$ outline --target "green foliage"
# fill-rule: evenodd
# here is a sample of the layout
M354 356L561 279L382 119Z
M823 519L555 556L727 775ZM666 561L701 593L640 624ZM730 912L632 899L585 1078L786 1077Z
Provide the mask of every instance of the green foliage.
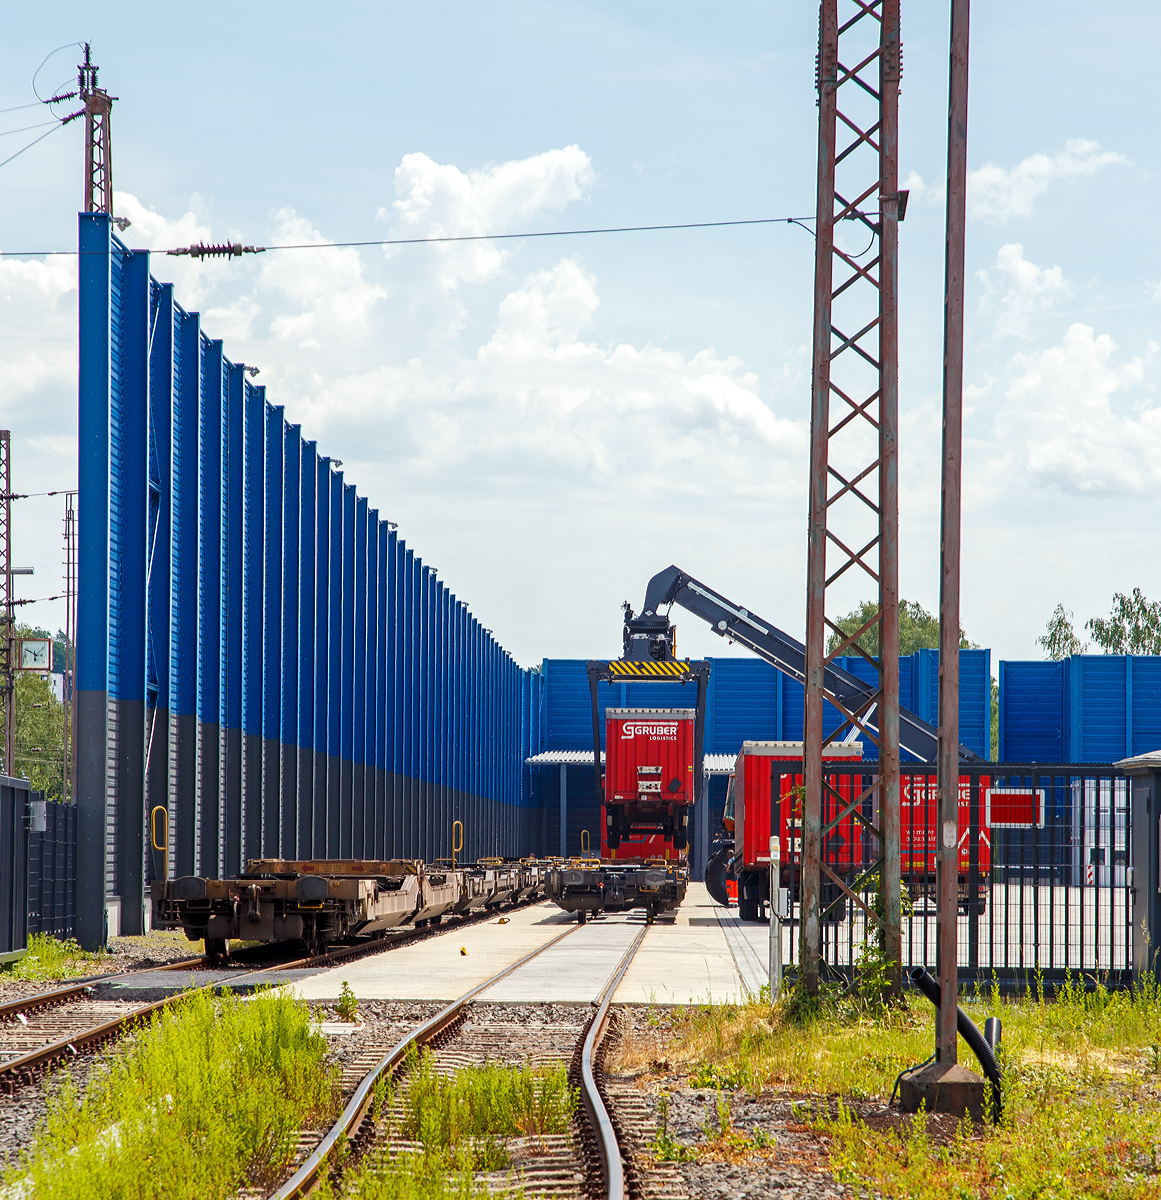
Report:
M33 981L64 979L90 974L99 969L100 954L89 954L83 951L74 938L61 941L49 935L37 933L30 935L27 955L4 970L0 978Z
M512 1067L492 1063L467 1067L449 1077L438 1074L430 1049L418 1054L413 1047L408 1059L408 1085L399 1097L403 1110L399 1130L401 1136L422 1143L428 1150L462 1150L470 1166L487 1169L507 1165L507 1155L499 1139L520 1135L541 1136L566 1132L577 1100L563 1065L550 1068Z
M338 1070L325 1067L326 1040L312 1030L307 1006L280 992L263 992L248 1001L196 991L162 1014L156 1014L147 1028L102 1057L83 1097L65 1072L60 1088L49 1097L48 1112L20 1166L8 1170L3 1183L20 1186L39 1200L73 1200L77 1197L117 1197L123 1200L224 1200L246 1187L269 1190L293 1155L299 1131L333 1118L340 1096Z
M909 655L920 649L938 649L940 644L939 619L937 615L927 612L919 603L901 600L899 606L899 651L901 655ZM848 637L878 614L878 601L865 600L849 613L839 618L836 623ZM857 645L874 658L879 653L879 626L875 624L857 639ZM838 633L832 633L827 644L827 653L832 652L842 639ZM960 629L960 647L964 649L977 648ZM850 648L847 653L857 652Z
M28 779L35 790L43 791L49 799L61 799L65 758L65 709L53 696L49 683L33 672L19 672L15 683L16 754L14 776ZM3 746L5 718L4 706L0 703L0 746Z
M1161 654L1161 602L1149 602L1138 588L1134 588L1130 596L1115 592L1109 617L1089 619L1085 626L1105 654L1139 654L1152 655Z
M336 1008L341 1019L346 1022L356 1022L358 1015L358 1001L347 981L342 981L340 995Z
M697 1149L673 1138L669 1131L669 1098L667 1093L663 1091L658 1095L658 1105L659 1125L654 1138L653 1147L653 1157L658 1161L683 1162L695 1161L698 1156Z
M1073 613L1065 610L1062 604L1057 605L1047 624L1045 633L1035 640L1043 649L1045 658L1051 660L1061 660L1071 655L1084 653L1087 647L1076 635L1073 624Z
M345 1200L502 1200L514 1194L510 1192L491 1192L486 1184L476 1182L470 1165L465 1165L460 1156L452 1152L404 1153L392 1156L380 1147L344 1176L342 1194Z
M746 1082L746 1073L740 1068L724 1068L721 1064L710 1062L701 1062L689 1077L689 1087L694 1088L723 1089L721 1088L733 1089L744 1086Z

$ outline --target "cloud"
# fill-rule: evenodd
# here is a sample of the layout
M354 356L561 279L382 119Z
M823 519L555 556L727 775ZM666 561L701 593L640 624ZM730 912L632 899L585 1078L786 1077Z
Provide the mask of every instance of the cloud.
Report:
M1027 338L1029 318L1035 313L1050 308L1058 299L1070 296L1072 291L1059 266L1041 268L1024 258L1023 247L1016 242L1000 247L993 269L977 272L985 291L980 303L981 311L988 313L998 308L995 324L995 335L998 339L1012 335Z
M450 164L439 164L423 153L406 154L394 174L396 201L378 210L379 219L391 222L391 237L465 236L510 232L548 211L559 211L586 197L596 176L590 159L578 146L574 145L519 160L466 172ZM501 244L490 242L442 245L436 248L442 282L450 289L462 282L480 282L494 275L508 254ZM398 255L399 247L388 247L388 255Z
M1129 161L1123 154L1110 151L1101 151L1099 143L1081 139L1070 139L1063 150L1052 157L1042 153L1036 153L1024 159L1009 171L990 163L969 173L968 192L969 215L975 219L1003 223L1014 217L1030 217L1033 211L1033 201L1057 180L1090 176L1108 165L1128 165Z
M1118 364L1115 357L1117 346L1108 334L1096 335L1091 327L1076 322L1068 328L1061 343L1036 354L1018 355L1011 361L1016 377L1005 393L1008 403L995 421L999 443L1011 447L1004 458L1009 468L1026 472L1035 483L1082 494L1140 493L1154 489L1161 479L1161 408L1140 403L1130 407L1119 399L1145 379L1146 359L1139 356ZM1157 351L1151 342L1147 358Z
M1030 217L1033 212L1033 201L1058 180L1090 176L1108 165L1130 165L1130 160L1118 152L1101 151L1099 143L1081 139L1072 139L1066 142L1064 150L1051 157L1043 153L1031 154L1009 170L991 163L968 172L967 208L969 219L1005 223L1014 217ZM929 186L916 171L911 171L902 185L911 192L911 202L929 205L943 205L945 201L945 179L940 179Z

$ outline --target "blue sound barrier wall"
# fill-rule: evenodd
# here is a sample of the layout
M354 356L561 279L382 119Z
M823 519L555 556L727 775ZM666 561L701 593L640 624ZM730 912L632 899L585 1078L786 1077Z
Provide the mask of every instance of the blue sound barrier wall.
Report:
M78 722L78 933L87 948L104 943L107 915L123 933L143 932L145 890L150 877L234 874L251 858L449 856L453 820L465 822L465 856L522 854L534 848L530 779L523 761L539 749L541 675L522 669L374 508L225 351L150 273L150 254L125 248L105 214L80 214Z
M711 657L711 669L706 702L705 753L737 755L743 740L802 741L804 690L800 683L755 657ZM545 659L542 668L544 686L540 738L546 750L592 750L591 700L584 659ZM960 650L960 741L983 757L989 758L991 697L990 650ZM900 658L900 703L934 726L938 723L938 650L922 650ZM598 685L602 739L604 735L603 707L695 707L696 688L678 683L621 682ZM836 665L871 682L874 672L865 660L853 656L836 660ZM829 733L839 727L840 713L829 704L824 706L825 730ZM877 759L877 748L869 742L863 747L866 758Z

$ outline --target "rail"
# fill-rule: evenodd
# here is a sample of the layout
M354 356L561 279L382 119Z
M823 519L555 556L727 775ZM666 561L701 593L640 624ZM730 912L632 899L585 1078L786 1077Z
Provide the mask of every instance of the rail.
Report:
M606 1200L624 1200L625 1193L623 1164L613 1123L597 1085L593 1062L607 1032L610 1004L619 984L648 930L648 924L639 931L601 995L599 1006L586 1035L581 1059L582 1099L597 1139Z
M430 1043L455 1024L462 1016L473 999L580 928L576 924L475 987L410 1032L367 1073L330 1131L296 1172L267 1200L302 1200L321 1184L333 1152L339 1145L358 1144L363 1134L363 1126L373 1104L375 1086L381 1078L395 1070L404 1060L410 1047ZM607 1200L624 1200L624 1170L614 1126L597 1086L593 1062L607 1031L609 1008L615 991L648 930L647 925L639 931L602 992L596 1012L587 1032L582 1053L582 1100L596 1138Z
M414 1029L394 1047L365 1076L335 1124L299 1169L269 1200L295 1200L308 1195L319 1183L333 1150L342 1142L355 1140L372 1106L375 1086L378 1080L395 1069L404 1059L411 1044L422 1045L436 1038L462 1016L471 1000L550 948L575 931L578 926L571 926L563 932L455 1000L434 1016Z
M255 976L294 969L335 966L352 960L387 951L490 919L495 911L485 910L480 912L466 913L453 922L334 949L324 954L254 966L233 977L214 981L135 1008L128 1012L0 1063L0 1094L11 1094L21 1082L30 1082L34 1074L65 1058L75 1057L83 1049L95 1048L117 1036L131 1025L144 1020L193 991L219 987L236 987ZM95 985L112 980L120 981L137 975L204 967L207 960L203 957L131 972L120 972L86 978L66 987L0 1005L0 1020L11 1019L84 998ZM535 901L524 899L511 907L518 908Z

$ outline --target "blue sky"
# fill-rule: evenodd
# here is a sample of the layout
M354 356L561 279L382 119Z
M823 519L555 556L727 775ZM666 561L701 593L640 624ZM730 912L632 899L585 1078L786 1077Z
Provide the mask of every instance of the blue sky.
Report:
M801 628L804 599L806 444L813 243L800 228L771 227L512 243L500 248L283 252L238 264L153 263L233 357L260 365L269 396L324 446L521 661L616 652L621 599L638 602L649 574L674 561L794 632ZM32 101L31 73L54 46L90 38L114 107L114 182L129 244L159 249L209 236L267 244L388 237L399 233L508 231L813 213L816 129L813 80L817 11L813 4L204 4L194 7L4 3L0 109ZM1037 657L1034 640L1058 601L1084 618L1106 613L1114 589L1161 594L1155 557L1161 430L1156 391L1161 268L1154 218L1158 153L1151 84L1161 25L1155 6L976 2L972 30L963 626L998 658ZM913 198L901 236L902 594L937 605L938 462L948 6L905 2L900 166ZM0 272L0 418L13 429L17 489L70 486L75 478L75 264L1 259ZM0 250L70 248L82 189L79 122L0 169ZM22 502L16 556L38 568L24 595L56 592L60 508L50 500ZM719 652L722 643L681 618L682 652ZM65 50L40 75L42 91L72 76L75 57ZM0 114L0 132L44 118L32 109ZM13 133L0 140L9 153L34 134Z

